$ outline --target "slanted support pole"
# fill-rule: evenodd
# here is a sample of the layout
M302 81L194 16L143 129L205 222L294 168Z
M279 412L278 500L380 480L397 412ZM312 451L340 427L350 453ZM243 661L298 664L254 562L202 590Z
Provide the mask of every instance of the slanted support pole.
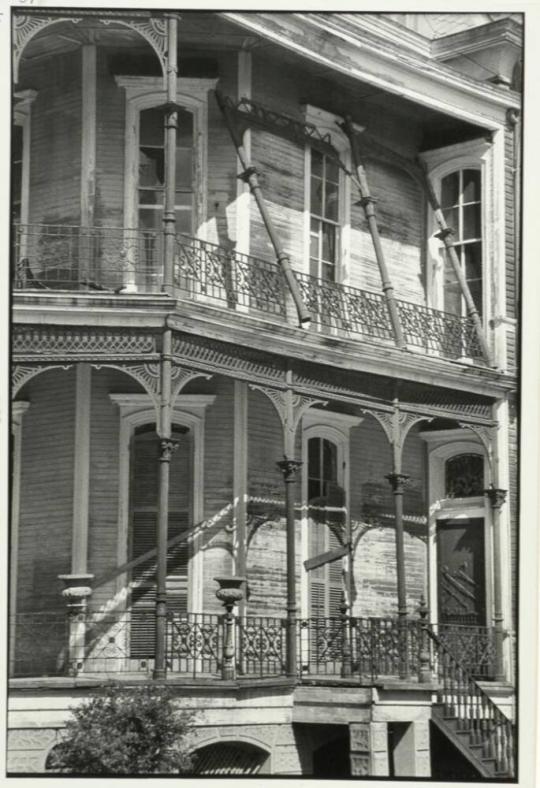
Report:
M176 237L175 203L176 181L176 149L178 118L177 105L177 57L178 17L171 13L167 18L167 47L166 70L167 101L164 108L165 158L165 187L163 221L164 244L163 249L163 291L171 295L173 291L173 272Z
M401 349L406 349L406 342L403 334L398 307L388 269L386 263L376 220L374 205L377 201L370 193L365 169L360 158L356 137L351 118L347 116L340 126L350 141L351 151L356 174L355 182L359 190L361 198L358 204L363 208L371 237L381 278L382 287L396 344Z
M495 681L505 681L504 658L504 634L502 605L501 560L501 534L500 515L502 507L506 501L507 491L493 486L484 491L491 504L493 529L494 587L494 611L493 616L495 644Z
M159 436L160 441L157 538L155 633L155 661L153 679L164 679L166 675L166 629L167 601L166 586L167 564L168 521L169 509L168 504L170 476L170 463L172 455L178 444L171 437L171 381L172 363L171 358L172 330L166 327L163 334L163 342L160 374L161 390Z
M492 354L485 336L481 320L451 238L454 230L448 226L432 183L424 165L423 170L427 195L437 223L440 229L436 236L442 241L451 264L465 302L468 315L473 324L482 353L488 365L493 366Z
M292 296L297 312L300 325L311 321L310 314L305 305L297 282L291 267L289 259L282 247L270 216L260 187L256 168L250 165L249 159L244 148L241 136L232 117L229 109L220 92L215 92L217 101L236 149L239 161L244 170L238 177L248 184L251 192L257 204L260 214L273 247L277 261L280 266Z

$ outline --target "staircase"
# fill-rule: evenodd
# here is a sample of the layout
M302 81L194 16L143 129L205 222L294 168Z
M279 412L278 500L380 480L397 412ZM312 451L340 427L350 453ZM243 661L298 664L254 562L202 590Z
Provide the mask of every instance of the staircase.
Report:
M435 659L440 687L437 694L437 702L433 707L432 721L469 761L483 777L494 779L507 780L515 777L515 740L514 725L498 708L458 660L429 628L428 634L435 647Z

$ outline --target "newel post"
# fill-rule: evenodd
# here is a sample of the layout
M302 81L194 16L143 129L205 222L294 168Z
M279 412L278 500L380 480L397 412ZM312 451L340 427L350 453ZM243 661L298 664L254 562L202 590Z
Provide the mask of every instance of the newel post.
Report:
M64 584L62 595L66 603L69 624L68 645L69 675L75 676L84 668L86 631L86 622L87 601L92 592L91 582L94 578L93 574L83 573L79 574L64 574L57 576Z
M236 676L236 669L234 627L234 619L233 610L234 606L242 600L244 596L243 587L247 579L242 576L220 576L213 578L220 586L216 593L216 597L223 602L226 611L225 616L225 622L223 648L222 677L225 680L233 680Z
M294 495L294 485L298 471L302 465L301 461L286 458L276 463L283 475L285 486L286 527L287 563L287 646L286 671L288 676L296 676L297 670L297 645L296 640L297 618L296 585L296 561Z
M430 652L429 646L428 629L429 624L428 619L429 609L423 596L420 600L418 611L419 615L419 666L418 679L419 683L429 683L432 677L431 675Z
M493 535L494 581L494 609L493 614L495 645L495 680L500 681L505 681L504 658L504 639L505 635L503 625L502 598L501 536L500 515L501 510L506 500L507 491L503 489L492 486L484 491L490 502L492 511Z

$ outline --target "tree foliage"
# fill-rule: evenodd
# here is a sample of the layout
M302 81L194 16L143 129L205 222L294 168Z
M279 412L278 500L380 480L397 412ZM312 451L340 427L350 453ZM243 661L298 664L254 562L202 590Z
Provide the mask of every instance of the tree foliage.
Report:
M190 712L180 711L175 708L170 690L163 686L146 685L139 687L115 685L110 686L101 694L71 709L73 717L67 724L64 737L51 754L50 770L90 775L184 773L191 771L193 763L186 740L192 728L193 718Z

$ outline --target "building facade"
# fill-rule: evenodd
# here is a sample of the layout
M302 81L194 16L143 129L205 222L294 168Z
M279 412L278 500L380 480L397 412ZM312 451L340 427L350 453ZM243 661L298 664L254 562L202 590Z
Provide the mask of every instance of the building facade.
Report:
M13 10L12 251L12 406L8 757L10 773L43 771L73 706L110 682L166 681L197 714L194 746L201 774L243 773L321 776L513 777L516 773L514 690L516 669L517 487L516 367L518 338L521 19L513 15L436 15L117 11L26 8Z

